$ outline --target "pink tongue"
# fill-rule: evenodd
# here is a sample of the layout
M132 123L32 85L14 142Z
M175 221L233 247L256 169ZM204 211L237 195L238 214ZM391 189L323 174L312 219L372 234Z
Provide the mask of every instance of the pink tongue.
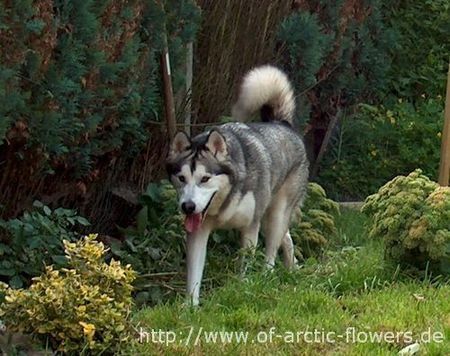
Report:
M202 218L202 214L200 213L198 214L191 214L186 216L184 224L185 226L186 231L189 233L193 233L197 231L200 227Z

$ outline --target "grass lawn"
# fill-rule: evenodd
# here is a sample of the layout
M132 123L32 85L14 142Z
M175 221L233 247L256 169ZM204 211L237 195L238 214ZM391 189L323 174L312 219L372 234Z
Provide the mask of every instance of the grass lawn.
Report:
M356 212L345 210L338 219L338 234L320 260L311 259L306 261L301 268L291 273L284 270L281 266L271 273L254 267L243 282L236 274L230 273L221 287L205 290L202 294L202 305L198 309L185 306L181 298L153 308L144 308L134 313L133 322L141 334L142 343L135 341L123 350L125 354L244 354L351 355L394 355L409 344L421 338L420 355L450 355L450 284L441 278L424 275L420 279L412 277L383 261L383 249L380 241L367 241L364 232L364 217ZM214 333L221 331L238 333L234 334ZM170 333L158 333L159 329Z

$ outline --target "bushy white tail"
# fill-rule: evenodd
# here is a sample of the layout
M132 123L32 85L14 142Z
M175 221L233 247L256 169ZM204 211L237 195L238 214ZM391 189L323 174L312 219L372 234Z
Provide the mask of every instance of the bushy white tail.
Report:
M232 110L232 118L243 121L253 116L256 112L260 111L263 120L267 121L267 115L263 114L262 109L266 108L270 108L270 120L283 120L292 124L295 110L295 100L293 90L289 80L285 73L279 69L270 65L267 65L255 68L246 74L241 85L238 99Z

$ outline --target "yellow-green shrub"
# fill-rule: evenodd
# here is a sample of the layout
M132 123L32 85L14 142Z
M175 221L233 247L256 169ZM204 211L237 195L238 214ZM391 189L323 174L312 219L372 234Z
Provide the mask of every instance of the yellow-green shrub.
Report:
M96 235L89 235L75 243L64 241L65 253L69 261L69 268L54 270L52 266L47 267L45 272L39 277L34 278L31 286L27 289L6 289L5 301L0 307L0 317L4 322L8 330L32 334L50 341L53 348L60 351L77 353L84 349L97 352L115 349L119 343L129 339L129 327L127 319L132 305L131 293L132 289L131 283L135 278L135 273L130 266L121 266L120 262L112 260L109 264L104 262L105 248L102 243L96 241Z
M406 176L398 176L386 184L375 194L368 197L361 211L372 217L369 232L370 237L380 237L384 239L386 248L386 256L398 263L412 265L423 268L427 262L440 262L441 271L446 271L450 261L450 188L440 186L422 174L422 170L417 170Z
M297 245L301 250L303 257L308 257L315 254L323 249L327 243L329 237L335 234L336 230L334 216L339 214L339 207L337 203L327 197L324 189L318 183L309 183L308 185L306 198L302 208L299 220L294 222L290 230L292 237Z

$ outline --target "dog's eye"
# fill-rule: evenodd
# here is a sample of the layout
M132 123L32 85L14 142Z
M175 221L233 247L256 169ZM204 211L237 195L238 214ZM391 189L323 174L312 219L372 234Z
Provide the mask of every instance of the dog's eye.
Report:
M209 181L210 179L210 177L208 176L203 176L201 179L201 183L205 183Z
M185 177L181 175L179 176L178 177L179 181L183 183L185 182Z

